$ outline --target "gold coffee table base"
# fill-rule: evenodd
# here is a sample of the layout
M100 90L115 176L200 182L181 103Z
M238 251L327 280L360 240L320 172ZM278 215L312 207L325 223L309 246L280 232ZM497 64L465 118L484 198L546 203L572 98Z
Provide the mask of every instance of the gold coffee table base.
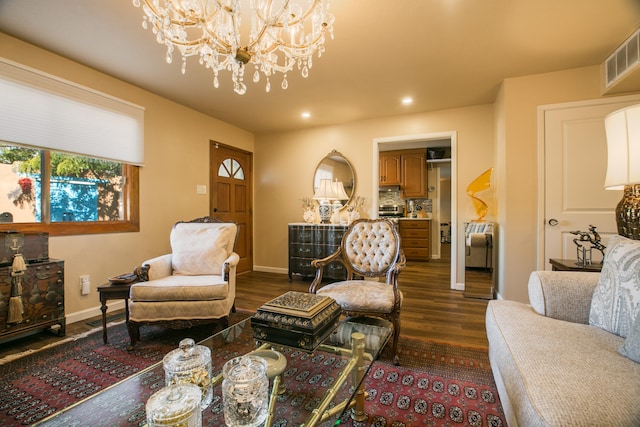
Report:
M363 379L365 371L364 359L372 361L373 357L365 351L365 335L359 332L355 332L351 334L352 342L352 349L347 349L321 344L318 349L331 353L351 356L347 364L333 385L327 391L318 408L314 409L309 420L300 427L313 427L350 407L354 408L351 417L356 421L365 421L367 417L364 407L366 396ZM350 374L354 385L358 384L354 397L343 401L331 408L327 409ZM281 383L282 377L281 373L274 377L269 403L268 415L264 425L269 426L272 422L277 395L282 393ZM222 383L223 377L220 373L211 381L214 387ZM272 345L268 343L264 343L253 352L267 349Z
M317 409L313 410L310 420L303 426L308 427L313 427L345 409L349 406L354 408L351 417L356 421L363 421L367 419L367 415L364 410L364 403L366 397L363 380L365 372L365 359L372 361L373 357L369 354L365 352L365 335L359 332L354 332L351 336L351 350L322 344L319 348L325 351L351 356L345 368L331 388L327 390L324 398ZM353 384L358 384L356 391L352 399L347 399L330 409L327 408L349 375L352 375Z

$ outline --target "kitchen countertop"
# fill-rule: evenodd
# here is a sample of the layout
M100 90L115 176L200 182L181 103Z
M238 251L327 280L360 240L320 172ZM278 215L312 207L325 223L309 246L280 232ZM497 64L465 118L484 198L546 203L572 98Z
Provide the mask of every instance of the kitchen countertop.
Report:
M389 218L385 218L388 219L393 223L397 223L400 221L407 221L411 220L416 221L432 221L432 218L418 218L398 217L391 217Z

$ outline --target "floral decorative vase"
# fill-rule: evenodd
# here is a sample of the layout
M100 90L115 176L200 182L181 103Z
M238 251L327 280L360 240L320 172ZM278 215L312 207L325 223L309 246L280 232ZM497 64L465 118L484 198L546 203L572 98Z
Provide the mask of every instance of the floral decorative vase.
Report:
M356 210L355 210L348 212L348 220L349 224L358 219L360 219L360 212Z
M315 219L315 212L312 210L305 210L303 214L303 218L306 223L314 223Z

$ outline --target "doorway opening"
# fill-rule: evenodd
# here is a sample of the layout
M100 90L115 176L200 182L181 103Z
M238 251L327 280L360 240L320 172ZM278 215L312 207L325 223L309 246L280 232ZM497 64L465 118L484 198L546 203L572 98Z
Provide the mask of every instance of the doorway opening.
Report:
M409 135L385 138L377 138L373 140L373 190L372 199L374 206L378 206L380 202L380 195L378 187L379 177L379 161L380 153L385 151L421 148L434 148L445 149L451 153L450 159L439 159L427 158L427 177L428 201L432 215L431 222L431 239L430 237L432 259L450 260L451 283L449 288L463 291L464 285L458 282L456 231L457 218L456 151L456 132L444 132L427 134Z

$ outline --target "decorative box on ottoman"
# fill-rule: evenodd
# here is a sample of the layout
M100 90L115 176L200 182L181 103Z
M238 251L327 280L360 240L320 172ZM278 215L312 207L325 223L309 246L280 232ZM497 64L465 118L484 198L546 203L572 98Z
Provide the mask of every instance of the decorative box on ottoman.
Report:
M302 292L290 291L262 305L251 319L254 338L257 340L301 349L307 351L313 351L336 327L339 321L341 310L340 306L331 298Z

